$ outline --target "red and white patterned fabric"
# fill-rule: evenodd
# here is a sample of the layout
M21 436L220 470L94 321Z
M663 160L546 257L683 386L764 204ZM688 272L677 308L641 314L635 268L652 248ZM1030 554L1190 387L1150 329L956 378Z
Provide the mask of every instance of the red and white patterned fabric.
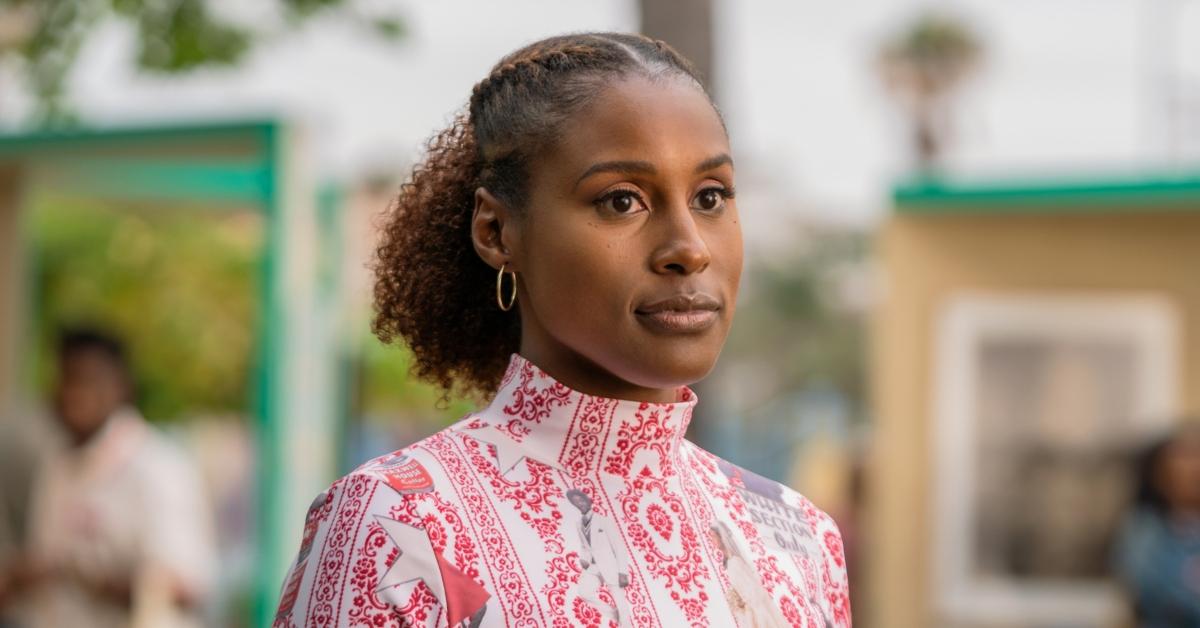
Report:
M513 355L496 397L486 408L413 445L363 464L319 496L308 513L300 553L285 581L275 623L276 628L344 626L556 626L742 626L850 627L851 621L844 557L839 533L831 518L789 488L731 465L683 439L697 399L691 388L680 387L676 403L659 404L592 396L566 387L517 353Z

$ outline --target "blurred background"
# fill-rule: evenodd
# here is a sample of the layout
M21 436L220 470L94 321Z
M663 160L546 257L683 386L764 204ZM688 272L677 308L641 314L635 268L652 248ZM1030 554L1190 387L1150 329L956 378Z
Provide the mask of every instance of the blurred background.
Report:
M1200 0L860 0L838 3L707 0L610 0L582 3L365 0L3 0L0 11L0 567L16 571L32 536L36 466L59 447L63 328L96 327L122 341L140 412L195 468L213 524L206 558L214 587L197 607L202 626L267 626L310 499L341 473L443 427L473 407L410 379L405 349L380 345L369 333L372 226L428 139L464 105L472 87L504 53L544 36L578 30L640 31L669 42L699 65L726 118L734 148L747 257L737 321L717 369L695 388L703 400L690 437L720 456L798 488L836 518L846 539L856 625L875 628L1198 626L1200 620L1200 217Z

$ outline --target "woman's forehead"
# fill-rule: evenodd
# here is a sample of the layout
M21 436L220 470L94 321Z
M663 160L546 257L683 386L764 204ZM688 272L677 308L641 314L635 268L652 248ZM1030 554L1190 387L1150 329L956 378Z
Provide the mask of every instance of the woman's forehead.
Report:
M636 76L619 80L606 86L589 104L566 121L547 161L566 174L574 170L577 176L596 163L608 161L638 161L659 169L678 167L692 169L705 161L729 152L728 138L720 118L706 94L690 79L670 78L658 79Z

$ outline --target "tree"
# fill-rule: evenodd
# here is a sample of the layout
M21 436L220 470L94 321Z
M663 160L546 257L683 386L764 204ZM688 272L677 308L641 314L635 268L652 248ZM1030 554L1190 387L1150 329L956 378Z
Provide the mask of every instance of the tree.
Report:
M54 376L54 348L60 328L80 325L97 326L125 340L134 372L138 408L152 421L172 422L196 414L229 415L243 411L250 396L251 371L254 355L253 323L259 315L259 244L264 226L257 215L246 213L210 213L182 210L167 212L65 198L42 192L35 201L30 222L33 249L37 251L32 292L37 348L28 362L43 398L48 398Z
M170 74L182 73L202 67L231 66L242 60L255 44L269 34L266 30L242 24L213 12L207 0L0 0L0 61L13 62L38 103L37 119L44 124L60 124L71 119L69 106L63 102L64 83L86 39L105 18L126 20L134 25L139 43L137 66L146 71ZM284 29L293 28L320 14L336 12L387 38L396 38L403 34L403 23L397 16L368 13L350 0L257 0L270 4L278 17L277 26Z
M925 172L932 169L937 163L943 151L949 131L949 116L950 100L964 82L976 72L981 56L981 45L975 33L959 19L939 13L926 13L883 45L878 55L878 71L886 87L911 118L918 167Z

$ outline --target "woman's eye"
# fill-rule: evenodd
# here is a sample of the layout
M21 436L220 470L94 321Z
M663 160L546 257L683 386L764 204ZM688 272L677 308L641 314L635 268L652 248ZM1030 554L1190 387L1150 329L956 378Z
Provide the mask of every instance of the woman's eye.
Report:
M706 211L712 211L720 209L724 206L726 199L732 197L732 193L723 188L712 187L702 190L698 195L696 201L699 208Z
M626 214L637 210L641 202L637 194L631 191L618 190L606 195L597 201L598 205L618 214Z

